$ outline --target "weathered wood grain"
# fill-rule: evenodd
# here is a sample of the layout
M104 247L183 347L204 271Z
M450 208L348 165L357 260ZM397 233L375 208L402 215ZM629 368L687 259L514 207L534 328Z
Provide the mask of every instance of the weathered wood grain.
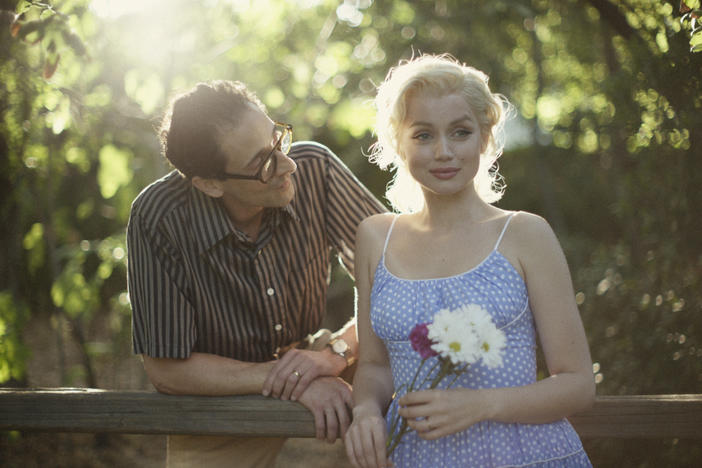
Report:
M583 413L568 418L582 438L624 438L628 439L661 438L702 439L702 395L696 394L663 395L598 396L593 408Z
M191 396L171 396L150 392L65 388L43 389L0 389L0 430L76 432L102 432L148 434L194 434L250 436L314 437L314 425L311 413L298 403L257 396L207 397ZM568 418L582 438L623 438L627 439L660 438L702 439L702 395L635 395L631 396L598 396L594 408Z
M103 432L153 434L196 434L250 436L281 436L314 437L314 426L312 414L299 403L257 396L215 397L189 396L172 396L149 392L104 391L93 389L52 389L18 390L0 389L0 429L6 429L70 432Z

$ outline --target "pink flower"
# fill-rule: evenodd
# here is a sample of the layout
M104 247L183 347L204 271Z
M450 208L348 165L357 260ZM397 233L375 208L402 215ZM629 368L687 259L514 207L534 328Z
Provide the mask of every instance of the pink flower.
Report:
M422 323L415 326L410 333L409 337L412 347L424 360L439 354L430 347L434 343L428 337L428 329L427 327L428 323Z

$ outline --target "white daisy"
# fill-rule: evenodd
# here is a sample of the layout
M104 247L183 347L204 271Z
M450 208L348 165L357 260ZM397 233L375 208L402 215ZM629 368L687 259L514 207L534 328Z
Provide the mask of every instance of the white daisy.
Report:
M503 351L506 345L506 338L505 334L491 323L489 327L485 327L479 334L479 351L480 357L486 366L492 368L500 367L503 365L502 356Z

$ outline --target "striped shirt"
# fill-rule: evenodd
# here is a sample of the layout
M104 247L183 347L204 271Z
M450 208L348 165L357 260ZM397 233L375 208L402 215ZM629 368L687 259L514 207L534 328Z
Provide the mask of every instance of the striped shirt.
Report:
M325 310L331 262L335 251L349 272L353 273L353 256L356 228L362 219L386 209L329 149L315 142L295 143L289 155L298 165L292 177L296 192L292 202L283 209L266 209L258 238L253 242L233 225L219 199L211 198L192 186L190 182L174 171L147 187L134 201L127 230L128 262L128 287L132 310L133 350L152 357L187 358L193 352L209 353L251 362L270 361L278 348L304 338L319 329Z

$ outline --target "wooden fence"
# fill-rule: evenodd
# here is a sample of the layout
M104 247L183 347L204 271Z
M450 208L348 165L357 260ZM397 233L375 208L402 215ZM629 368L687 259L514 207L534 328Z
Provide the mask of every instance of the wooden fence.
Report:
M29 389L0 388L0 430L151 434L184 434L252 436L314 437L314 423L311 413L298 403L257 396L209 397L193 396L172 396L151 392L69 388ZM582 438L625 438L630 439L661 438L702 439L702 394L689 395L598 396L592 409L568 418Z

